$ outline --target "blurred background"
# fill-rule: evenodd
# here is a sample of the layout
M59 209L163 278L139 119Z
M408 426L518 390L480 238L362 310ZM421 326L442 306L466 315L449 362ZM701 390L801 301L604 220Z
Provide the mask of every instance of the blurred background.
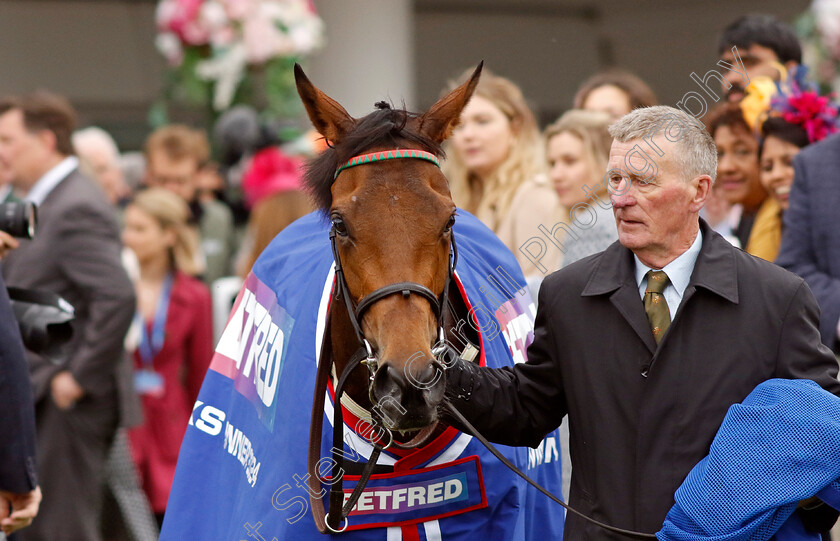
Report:
M323 24L312 54L298 56L313 81L358 116L370 111L376 98L387 98L416 110L431 105L448 81L483 58L490 69L519 83L543 127L570 107L579 83L606 66L622 66L650 84L662 103L674 104L694 86L689 73L712 68L717 59L716 41L722 29L740 15L753 12L769 13L795 24L809 8L810 0L735 0L725 1L653 0L630 2L619 0L314 0L314 6ZM158 105L173 72L157 46L156 0L0 0L0 95L21 93L41 87L65 94L81 114L81 125L99 125L114 135L122 151L139 149L152 123L163 124ZM208 115L200 108L173 107L170 100L169 118L199 125L208 123ZM259 87L266 74L251 69L247 76Z
M311 130L294 86L293 65L300 62L312 82L357 117L367 115L381 99L417 112L427 110L458 77L481 61L500 78L485 72L450 141L443 167L458 207L479 217L517 257L534 297L544 274L609 247L618 237L610 206L593 202L610 196L602 182L612 140L606 127L634 108L652 104L677 105L690 91L704 103L702 112L686 111L704 120L718 151L718 182L704 209L704 219L733 244L773 262L782 248L782 222L794 176L790 162L799 150L840 130L840 110L825 93L840 91L840 0L0 0L0 97L49 90L70 100L36 92L35 107L9 106L0 116L0 202L18 208L41 187L81 165L79 187L88 175L98 181L114 215L101 217L117 254L116 227L122 228L122 258L104 262L125 272L125 313L139 307L129 328L108 335L120 357L112 365L134 375L119 397L137 401L134 417L122 411L118 433L111 419L100 420L103 437L90 452L89 471L68 467L58 444L49 456L41 515L29 532L66 530L67 515L101 527L105 541L155 541L165 513L179 446L210 359L244 279L263 250L284 227L314 209L301 181L302 163L325 148L325 141ZM838 232L836 207L824 215L784 221L786 228ZM715 68L731 81L710 82L712 89L729 88L722 103L707 103L696 83ZM739 75L716 65L737 44L752 82L745 90ZM86 433L38 427L70 447L88 445ZM831 252L838 237L825 234L808 256ZM584 206L594 219L566 238ZM568 495L568 449L562 437L564 491ZM789 261L788 270L819 268L815 261ZM49 482L75 496L82 484L91 496L62 498ZM71 137L74 107L78 113L78 131L60 147L49 141ZM822 299L830 315L837 297L827 286ZM24 282L36 265L18 262L17 274ZM99 508L100 474L107 479L104 513ZM822 340L840 354L832 326ZM168 318L170 293L182 299L172 304L180 315ZM53 138L25 137L26 133L53 131ZM2 269L7 276L16 262L5 257ZM603 73L609 68L627 69L631 74ZM74 215L54 211L55 222ZM71 514L63 509L72 503L82 510ZM102 287L92 279L79 289Z

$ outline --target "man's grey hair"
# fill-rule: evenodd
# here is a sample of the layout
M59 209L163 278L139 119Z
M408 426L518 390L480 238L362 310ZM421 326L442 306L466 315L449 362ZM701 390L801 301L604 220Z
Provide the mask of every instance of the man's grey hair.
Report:
M714 141L702 123L692 116L679 109L668 106L652 106L634 110L609 126L609 134L618 142L626 142L638 140L646 140L650 146L642 145L644 151L654 160L659 156L658 147L651 139L662 133L668 140L676 143L677 151L671 157L679 168L684 180L688 181L700 175L708 175L715 182L717 170L717 151Z
M109 133L98 127L93 126L76 131L72 135L72 142L78 154L86 155L91 149L102 149L107 155L112 164L118 167L120 154L117 144Z

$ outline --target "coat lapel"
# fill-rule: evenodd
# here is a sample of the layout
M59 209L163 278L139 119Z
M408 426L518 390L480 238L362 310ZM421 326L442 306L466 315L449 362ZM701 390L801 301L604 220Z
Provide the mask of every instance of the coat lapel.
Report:
M635 279L635 263L632 252L615 241L603 254L596 269L580 296L592 296L609 295L610 301L646 346L653 355L657 350L657 345L653 337ZM674 319L675 324L681 313L698 288L705 289L735 304L739 302L737 282L737 268L732 246L701 219L700 226L703 236L703 243L689 283Z
M619 242L615 242L604 252L596 269L580 296L597 296L609 294L610 302L614 305L621 315L639 337L651 353L655 352L657 346L653 336L635 280L634 261L632 252L622 246Z
M697 288L703 288L735 304L739 303L737 268L735 260L735 249L730 243L709 227L707 223L701 219L700 227L703 237L703 243L681 304L680 309L685 305L690 296L694 294Z

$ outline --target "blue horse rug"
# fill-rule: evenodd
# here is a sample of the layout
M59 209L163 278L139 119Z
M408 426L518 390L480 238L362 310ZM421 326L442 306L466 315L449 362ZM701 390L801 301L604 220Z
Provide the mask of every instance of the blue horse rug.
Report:
M773 379L760 384L742 403L731 406L711 446L709 455L694 467L675 494L676 503L667 516L663 528L656 536L662 541L819 541L820 535L806 532L795 511L799 501L815 496L840 511L840 399L811 381Z
M323 540L311 516L307 483L308 435L317 364L334 281L334 263L328 237L329 225L320 213L312 213L286 228L260 256L237 298L228 323L219 342L184 437L161 536L161 540ZM348 531L336 536L348 541L478 539L537 540L562 538L564 511L508 470L474 438L451 428L418 451L396 454L385 451L377 463L394 466L393 473L374 475L349 518ZM517 262L507 248L474 217L461 210L454 230L459 252L455 283L471 310L469 324L481 332L480 363L494 368L525 361L527 347L533 339L534 305ZM555 493L561 492L560 433L553 431L536 450L499 446L504 456ZM355 431L359 411L347 405L344 411L344 457L364 464L373 447ZM321 457L330 457L333 399L325 396L325 418ZM344 490L349 492L355 484L351 475L345 475Z

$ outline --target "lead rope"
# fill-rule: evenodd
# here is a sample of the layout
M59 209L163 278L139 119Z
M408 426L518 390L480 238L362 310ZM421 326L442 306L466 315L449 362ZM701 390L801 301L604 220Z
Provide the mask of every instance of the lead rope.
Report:
M644 539L657 539L656 535L628 530L612 526L598 521L582 513L571 507L529 477L513 464L503 455L485 438L475 428L454 406L448 399L444 399L442 404L444 408L476 438L498 459L511 470L535 488L555 502L559 504L567 510L588 521L604 529L627 536Z

